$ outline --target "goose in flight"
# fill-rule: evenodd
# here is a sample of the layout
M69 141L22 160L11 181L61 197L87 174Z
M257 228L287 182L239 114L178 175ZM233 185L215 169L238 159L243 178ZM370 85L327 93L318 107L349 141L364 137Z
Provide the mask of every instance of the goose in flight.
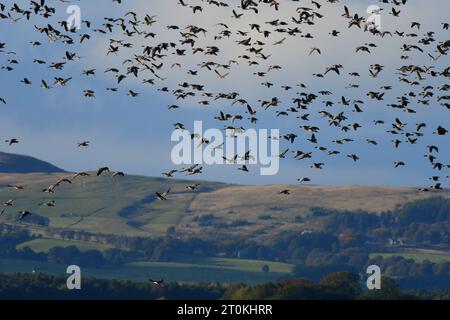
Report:
M150 284L154 285L158 287L163 287L164 285L164 281L163 279L159 280L155 280L149 279Z
M13 206L14 204L15 199L10 199L12 200L8 200L4 202L3 201L3 205L5 208L0 212L0 216L1 216L6 212L8 208Z
M163 201L167 201L167 197L170 192L170 187L166 192L162 193L162 194L158 192L155 192L157 199Z
M19 212L19 220L23 220L24 219L28 216L32 215L31 212L30 212L26 210L23 210Z
M42 190L42 192L51 194L55 193L55 189L56 187L55 185L51 185L49 186L45 189Z
M25 188L25 186L23 185L14 185L10 184L6 187L12 188L16 190L24 190Z
M10 146L14 144L18 144L19 142L20 141L16 138L12 138L8 140L5 140L6 143Z
M394 163L396 169L397 168L401 166L405 166L406 165L405 162L401 161L398 161Z
M223 74L219 73L216 69L215 72L218 76L219 79L224 80L229 74L230 73Z
M44 80L41 80L41 88L48 90L50 90L52 87L47 84Z
M25 78L20 81L20 82L24 84L29 85L31 84L31 81L29 79Z
M436 129L435 134L436 134L440 136L443 136L447 134L448 132L449 131L441 126L440 126Z
M174 173L178 172L178 170L170 170L170 171L162 173L162 175L166 176L168 178L172 178Z
M193 191L197 190L200 185L201 184L198 183L194 184L186 186L186 190L187 189L191 191Z
M287 149L285 150L277 156L280 158L281 159L285 159L287 154L289 151L289 149Z
M110 171L109 167L103 167L98 169L96 174L97 176L101 176L102 174L106 172L110 172Z
M237 169L241 171L244 172L250 172L247 166L246 165L243 165Z
M54 200L50 200L52 201L42 202L38 205L40 206L51 207L55 207L56 205L56 201Z
M201 167L197 167L189 171L187 172L189 172L188 175L194 175L203 173L203 167L199 166Z
M3 201L3 206L10 207L14 205L14 203L15 199L11 199L9 200L8 200L4 202Z
M63 178L59 179L55 184L55 188L57 186L59 186L63 183L73 184L72 183L72 181L67 178Z
M79 173L74 173L72 177L72 181L73 180L79 177L86 177L90 176L90 174L86 172L77 172Z
M431 187L433 190L443 190L442 185L441 183L437 183Z
M78 147L88 147L90 145L90 141L83 141L78 143Z
M312 152L295 151L292 151L293 155L294 153L294 158L300 160L307 159L312 157Z
M439 147L435 145L428 145L427 147L429 151L429 153L433 153L434 152L439 153Z
M113 178L118 177L123 177L125 176L124 172L118 171L114 172L113 171L112 176Z
M324 167L325 163L313 163L311 166L311 168L318 169L323 169L323 165Z
M245 14L242 13L238 14L233 8L232 12L233 14L232 18L239 19Z
M321 50L318 48L315 47L311 48L311 49L309 53L309 57L311 55L315 52L317 52L320 56L321 54Z
M187 173L185 172L189 173L192 172L198 168L199 166L199 164L194 164L194 165L184 168L183 168L178 172L183 173Z

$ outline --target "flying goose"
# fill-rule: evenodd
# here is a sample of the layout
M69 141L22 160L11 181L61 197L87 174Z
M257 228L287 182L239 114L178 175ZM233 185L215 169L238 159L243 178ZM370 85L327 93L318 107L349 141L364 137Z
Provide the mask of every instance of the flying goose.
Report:
M31 212L24 210L23 210L19 212L19 220L24 220L26 217L31 215Z
M7 187L12 188L16 190L24 190L25 188L25 186L23 185L18 185L8 184Z
M101 167L103 168L99 168L97 171L97 175L96 173L97 176L101 176L102 174L106 172L110 172L110 169L107 167Z
M149 279L149 282L153 285L154 285L158 287L163 287L164 285L164 281L163 279L159 280L155 280Z
M170 192L171 189L169 188L167 191L161 194L162 193L155 192L157 199L163 201L167 201L167 197Z
M19 140L15 138L10 138L12 139L6 140L4 141L10 146L14 144L18 144L19 142Z
M78 147L88 147L90 145L90 141L83 141L78 143Z
M194 184L186 186L186 190L187 189L191 191L193 191L197 190L200 185L201 184L198 183Z
M120 171L117 171L112 173L112 178L119 177L124 177L125 175L124 173Z

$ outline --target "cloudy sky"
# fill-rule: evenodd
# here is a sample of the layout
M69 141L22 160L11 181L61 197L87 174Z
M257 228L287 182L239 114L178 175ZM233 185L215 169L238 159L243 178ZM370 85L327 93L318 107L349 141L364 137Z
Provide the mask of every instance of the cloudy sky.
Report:
M268 40L253 31L252 39L267 42L265 52L271 54L269 60L251 67L238 56L249 53L236 43L236 30L249 30L249 24L256 23L267 29L265 22L277 19L288 22L293 28L292 19L298 6L312 7L310 1L282 1L279 12L263 5L258 15L248 12L239 20L233 19L231 9L237 7L239 1L227 1L229 9L206 5L203 1L184 1L191 5L197 4L203 6L203 12L194 15L191 8L180 6L177 0L124 0L120 5L109 0L73 1L81 8L82 19L91 21L94 28L103 28L104 17L118 18L130 11L136 12L139 18L155 15L157 21L150 30L156 34L155 38L126 37L117 27L112 34L100 35L83 26L77 33L91 33L92 39L84 43L67 46L60 43L49 43L45 36L37 33L35 27L67 19L66 5L56 1L46 1L58 9L50 20L34 17L29 21L22 19L13 23L6 19L0 21L0 41L7 44L5 51L15 51L17 55L0 55L1 66L8 66L8 58L20 61L10 73L2 69L0 96L7 100L7 105L0 105L1 140L17 137L22 141L11 148L4 144L1 151L31 155L48 161L65 169L74 171L94 169L106 165L130 174L160 176L161 172L176 168L169 157L174 144L170 139L174 123L181 122L190 130L196 120L202 120L204 128L223 128L224 123L212 120L222 110L231 114L243 113L243 108L222 100L205 107L197 103L205 98L198 96L181 101L156 89L166 86L173 88L184 82L204 84L207 92L239 92L258 112L256 129L279 129L281 133L294 132L301 136L295 145L282 143L281 149L314 151L314 162L326 162L324 170L310 170L311 161L302 162L291 159L281 161L279 175L260 177L258 167L251 166L248 174L237 171L235 166L206 166L201 179L247 184L295 183L298 177L308 176L317 184L337 185L360 184L402 186L423 186L434 173L424 157L427 144L441 145L440 162L449 164L448 137L437 137L431 133L439 126L450 127L449 113L432 98L430 106L411 104L418 113L408 114L385 106L396 101L396 97L412 90L419 92L423 84L438 87L444 84L443 78L429 79L414 88L398 82L398 68L404 65L434 66L437 71L449 66L448 55L434 63L427 53L433 53L437 43L427 46L424 55L414 51L405 53L410 56L409 60L400 60L402 44L415 44L425 32L434 31L436 42L448 40L449 31L442 30L442 22L448 22L449 0L409 0L397 19L389 13L393 5L367 1L340 1L334 4L324 3L319 12L324 16L311 26L300 25L302 34L311 33L312 39L288 36L283 45L272 46L286 35L273 33ZM117 93L106 92L105 88L117 86L115 77L103 73L106 68L115 67L126 70L121 61L142 53L142 45L153 45L163 42L179 42L180 30L168 30L168 25L177 25L182 29L191 24L206 29L206 34L198 34L196 47L217 46L221 50L217 57L200 54L179 57L169 54L160 73L166 80L151 86L129 76L120 86ZM317 135L321 145L336 149L330 141L350 136L357 141L339 148L342 155L330 158L305 142L309 135L297 127L302 124L295 116L275 117L273 110L265 111L259 107L258 100L268 100L276 96L282 101L277 110L290 108L301 83L307 84L306 92L331 91L334 95L320 98L310 107L311 125L320 126L321 130ZM417 33L419 37L377 37L348 26L347 20L342 16L344 4L354 13L367 17L367 7L374 4L382 6L381 30ZM338 101L342 95L353 100L364 99L363 113L354 113L338 105L326 111L334 113L345 110L350 123L358 122L363 128L348 135L328 125L316 112L325 109L322 100ZM386 133L396 117L401 118L412 132L416 123L426 122L425 136L416 145L404 144L396 151L391 144L392 137ZM220 81L214 73L199 69L198 64L206 60L226 64L230 60L238 60L226 79ZM62 61L66 49L81 56L80 61L68 64L61 72L33 63L34 58L56 63ZM111 38L133 43L133 48L121 51L117 56L106 54ZM68 86L44 90L39 87L42 79L51 84L54 76L74 77ZM376 103L365 96L368 91L379 91L381 85L392 85L393 90L386 93L385 100ZM324 79L313 77L313 73L322 73L332 64L342 64L345 70L341 76L330 74ZM369 77L368 67L375 62L384 66L383 74L376 79ZM282 70L271 72L267 79L257 77L252 73L267 70L268 65L281 65ZM213 40L215 36L225 28L217 23L225 23L234 34L230 39ZM376 43L371 54L355 53L355 48L366 43ZM97 96L91 100L82 96L84 89L93 89ZM92 141L89 148L80 150L75 144L84 140ZM82 69L97 69L94 77L81 76ZM355 152L361 159L356 164L344 156ZM310 47L319 47L323 53L309 56ZM375 127L371 122L376 119L385 120L386 126ZM394 161L407 162L407 167L394 169ZM126 97L129 89L141 94L135 98ZM329 32L334 29L341 31L340 37L330 37ZM260 84L266 80L275 84L270 90ZM287 93L279 88L284 84L295 88ZM25 77L32 81L31 87L19 83ZM421 22L420 30L410 28L413 21ZM366 144L366 138L378 141L377 147ZM177 111L166 109L171 103L181 106ZM359 78L348 76L349 71L362 74ZM187 75L188 70L198 70L198 76ZM30 41L41 41L43 46L31 46ZM183 64L181 69L169 67L176 62ZM359 84L359 89L349 89L348 84ZM8 9L14 1L2 0ZM235 125L251 127L248 121ZM29 1L18 1L26 8Z

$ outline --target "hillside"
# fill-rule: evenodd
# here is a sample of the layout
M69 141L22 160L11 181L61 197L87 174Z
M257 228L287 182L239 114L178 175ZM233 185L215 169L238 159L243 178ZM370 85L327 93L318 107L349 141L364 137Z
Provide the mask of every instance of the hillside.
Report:
M47 162L28 156L0 152L0 173L37 173L35 172L44 173L52 173L63 172L65 171Z
M48 174L35 173L31 174L0 174L0 202L16 198L14 207L8 209L6 213L0 218L1 222L15 223L17 213L21 210L28 210L39 215L50 219L50 227L71 230L81 230L95 233L99 233L134 236L157 236L165 233L168 227L179 223L183 214L187 211L196 194L187 190L185 186L192 182L133 176L114 178L107 174L97 178L93 172L90 177L75 179L72 184L63 184L59 186L55 194L48 194L41 191L65 176L71 178L71 174ZM171 187L171 193L168 202L156 201L155 192L163 192ZM207 183L198 191L205 192L216 189L223 185L217 183ZM56 206L52 208L43 207L38 204L51 200L56 200ZM8 184L25 185L25 190L16 190L6 187ZM27 225L26 221L21 225Z
M208 182L202 182L199 190L195 192L186 189L190 181L132 176L113 178L108 175L97 177L78 178L71 184L62 184L54 195L45 194L41 190L69 174L4 174L0 176L0 201L16 199L14 207L8 209L0 219L1 222L28 227L27 221L15 222L19 210L28 210L36 214L49 219L51 228L70 230L81 230L93 233L153 237L164 235L169 227L175 227L179 235L221 236L238 235L248 237L252 236L265 238L286 230L299 230L321 228L314 219L310 219L311 208L317 207L331 209L356 211L361 210L377 214L412 201L436 195L435 193L423 193L410 189L359 186L337 187L315 186L239 186ZM171 187L171 192L167 201L160 201L155 198L154 192L163 192ZM56 207L47 208L38 204L50 200L56 200ZM9 184L18 184L26 186L24 190L14 190L5 186ZM291 190L291 195L279 195L278 191L287 188ZM441 196L450 197L450 191L438 192ZM215 223L208 224L208 220Z
M274 234L288 230L320 229L322 225L318 225L316 219L311 218L311 208L318 208L331 209L341 211L363 211L376 214L393 209L408 203L437 195L450 198L450 191L424 193L412 188L393 188L370 186L326 186L306 185L302 186L296 185L271 185L269 186L226 186L208 194L202 193L198 195L189 207L189 215L184 216L182 222L187 226L194 216L213 214L223 223L228 224L240 219L246 220L250 224L240 229L257 236L261 235ZM214 234L218 230L202 229L189 225L189 231L204 234L208 232ZM290 195L280 195L279 190L290 189ZM225 231L233 233L233 228Z

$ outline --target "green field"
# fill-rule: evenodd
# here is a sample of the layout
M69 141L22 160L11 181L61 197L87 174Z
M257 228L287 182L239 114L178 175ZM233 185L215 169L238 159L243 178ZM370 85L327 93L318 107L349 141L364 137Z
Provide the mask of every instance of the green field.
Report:
M230 185L212 182L200 182L200 188L195 193L185 188L195 181L177 180L186 178L186 174L179 174L176 179L168 179L133 176L113 178L109 175L96 177L94 172L88 177L74 179L71 184L62 182L54 194L47 194L42 191L63 177L72 177L70 173L58 174L0 174L0 203L14 199L14 206L8 209L0 218L0 223L6 223L13 227L19 226L45 237L54 236L47 227L33 225L23 221L17 221L17 215L22 209L49 219L50 229L57 234L59 230L83 231L95 234L108 234L132 237L160 237L166 235L168 227L175 227L177 235L208 237L215 238L219 235L229 237L246 235L257 241L264 241L281 232L321 228L310 216L310 208L317 207L337 210L364 211L377 213L393 209L402 204L432 196L434 193L421 193L414 189L353 186L343 187L309 186L246 186ZM215 223L210 226L203 226L193 218L214 214ZM170 188L168 201L156 201L155 192L163 192ZM291 197L280 197L278 190L291 189ZM56 206L49 208L38 204L52 200L56 200ZM243 227L236 227L232 224L238 220L244 220L248 223ZM23 190L8 188L9 184L25 186ZM439 196L450 197L450 191L441 191ZM258 219L262 215L272 217L267 220ZM305 222L298 222L297 217L302 217Z
M9 210L1 217L0 222L14 223L20 210L26 210L50 219L50 227L68 230L81 230L93 233L113 234L120 235L153 237L164 236L168 227L177 225L196 195L184 187L194 182L134 176L128 176L114 179L109 176L94 177L92 172L90 177L76 179L70 184L61 184L55 194L49 195L41 191L63 177L70 177L70 174L30 174L0 175L0 185L14 184L26 185L25 189L18 191L10 188L0 187L0 203L14 198L14 207ZM171 187L170 201L156 201L155 192L163 192ZM56 200L56 206L51 208L43 207L38 204L51 200ZM216 183L204 183L207 190L218 188L222 184ZM26 220L20 224L27 227Z
M243 283L254 284L275 281L281 277L289 275L293 265L271 262L235 259L214 258L203 258L199 259L185 259L185 261L177 263L173 262L140 262L132 263L122 267L100 269L82 268L82 276L110 279L117 279L137 281L146 281L150 278L164 278L166 282L196 282L201 281L227 283ZM56 264L37 262L24 260L4 259L0 259L0 272L7 273L12 273L16 272L29 273L33 271L47 273L57 275L64 275L67 266ZM271 271L266 273L262 271L262 266L265 264L269 265Z
M215 257L208 258L204 257L187 257L179 257L178 262L135 262L121 267L100 269L82 268L84 275L100 278L115 279L123 279L137 281L145 281L149 278L163 278L171 282L191 282L202 281L228 283L242 282L251 284L275 281L279 278L290 274L293 266L285 263L255 260L238 259ZM33 271L54 274L64 274L66 266L50 263L46 263L22 260L0 259L0 272L29 272ZM95 243L79 241L40 238L25 242L17 246L18 249L28 247L37 252L47 252L52 248L57 246L62 247L73 245L82 251L94 249L99 250L107 250L109 246ZM269 266L269 272L262 272L263 265Z
M84 241L66 240L39 238L41 239L36 239L22 243L16 246L17 249L22 249L28 246L32 250L37 253L47 253L51 249L55 247L61 247L76 246L80 251L97 250L103 251L112 248L112 247L106 244L102 244Z
M260 273L264 265L268 265L272 273L289 274L292 269L292 265L284 263L272 262L255 260L220 258L187 258L177 263L168 262L164 263L160 262L138 262L129 264L130 266L145 267L189 268L212 269L230 270L248 272Z
M370 258L374 258L377 256L381 256L385 258L400 256L406 259L411 259L417 262L422 262L426 260L434 263L439 262L445 262L450 261L450 252L445 252L430 250L422 250L420 251L403 252L387 253L374 253L370 255Z

